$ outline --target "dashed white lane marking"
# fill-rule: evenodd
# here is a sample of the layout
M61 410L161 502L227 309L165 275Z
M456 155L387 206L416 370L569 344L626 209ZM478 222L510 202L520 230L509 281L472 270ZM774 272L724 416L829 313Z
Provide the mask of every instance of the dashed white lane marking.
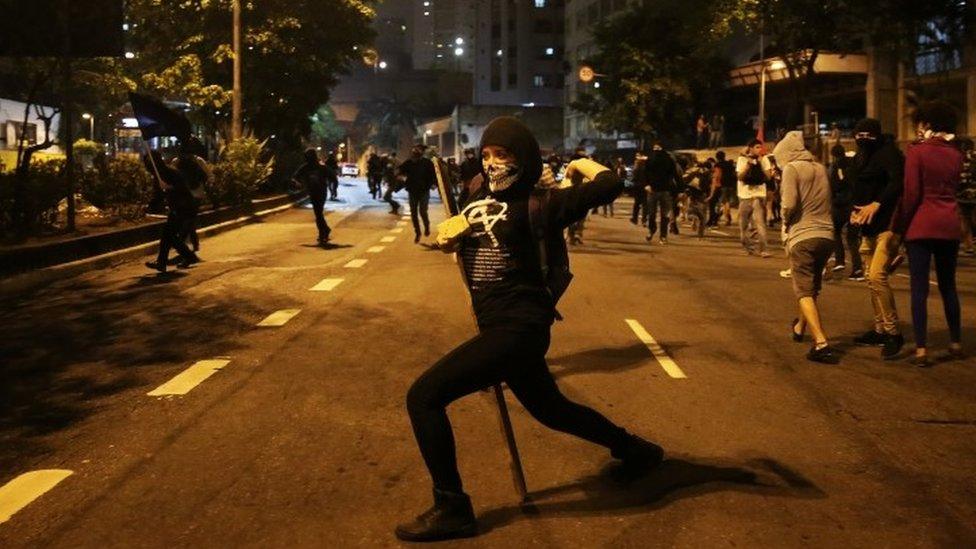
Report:
M400 227L404 227L408 224L404 221L398 221L396 224L396 226Z
M731 236L730 234L720 230L711 228L711 229L708 230L711 232L725 236Z
M146 394L150 396L184 395L218 371L230 363L230 359L224 358L218 359L200 360L167 382Z
M256 325L260 327L275 327L282 326L300 313L301 309L285 309L274 312Z
M366 264L368 260L366 259L355 259L350 261L343 266L346 268L359 268Z
M677 379L684 379L687 377L684 373L656 341L644 328L638 321L631 319L626 319L625 321L639 339L644 343L661 366L670 377Z
M372 246L366 250L368 254L369 253L378 253L382 252L385 248L385 246Z
M72 470L53 469L33 471L22 474L0 487L0 524L4 523L16 513L53 488L65 479L73 474Z
M908 279L912 278L908 275L901 273L895 273L895 276L907 279ZM929 284L932 286L936 286L938 285L937 281L929 280Z
M401 227L397 227L390 230L391 233L398 234L403 232L405 230Z
M391 243L395 241L397 237L391 236L385 236L380 239L380 242L387 243Z
M310 289L310 291L330 291L336 288L339 284L343 282L344 278L328 278L324 279Z
M404 215L400 217L402 218L400 219L405 220L410 220L411 218L411 216L409 215Z

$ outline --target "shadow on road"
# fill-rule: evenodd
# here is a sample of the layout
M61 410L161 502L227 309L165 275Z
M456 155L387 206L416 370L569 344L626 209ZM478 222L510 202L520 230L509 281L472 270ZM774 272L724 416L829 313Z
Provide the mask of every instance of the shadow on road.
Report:
M325 250L329 250L347 248L353 247L353 244L338 244L331 242L323 244L301 244L302 247L311 248L316 248Z
M642 513L661 508L677 500L723 491L735 491L760 494L764 496L816 499L827 497L825 493L800 474L775 460L765 458L752 460L740 465L677 458L665 460L657 469L642 475L629 473L617 463L608 464L597 474L585 477L574 482L530 492L528 504L506 506L487 510L479 516L479 524L487 531L537 516L564 517L577 517Z
M553 376L557 379L574 375L593 373L615 373L640 367L654 360L646 346L640 343L635 343L630 345L618 347L606 347L589 349L569 354L547 358L548 365L558 367L552 369ZM660 343L663 349L672 354L676 351L689 345L683 342Z

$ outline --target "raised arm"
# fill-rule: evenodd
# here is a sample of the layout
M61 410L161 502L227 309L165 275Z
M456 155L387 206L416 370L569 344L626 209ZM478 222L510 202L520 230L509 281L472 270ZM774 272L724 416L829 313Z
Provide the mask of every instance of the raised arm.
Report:
M609 203L616 199L623 190L624 184L622 180L606 167L590 159L579 159L570 163L567 168L565 177L572 178L582 178L589 181L571 187L552 190L551 204L554 223L564 227L584 218L589 210L595 207Z

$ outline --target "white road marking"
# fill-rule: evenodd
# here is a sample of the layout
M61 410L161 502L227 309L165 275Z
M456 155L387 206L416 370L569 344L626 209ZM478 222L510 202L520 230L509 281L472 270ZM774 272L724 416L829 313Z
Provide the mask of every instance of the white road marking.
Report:
M167 382L146 394L150 396L184 395L231 362L228 358L203 360L197 362Z
M409 215L404 215L400 217L402 218L400 219L405 220L410 220L411 218L411 216Z
M399 228L394 228L390 230L391 233L398 234L403 232L405 230L401 227L397 227Z
M355 259L350 261L343 266L346 268L359 268L366 264L368 260L366 259Z
M257 324L260 327L275 327L282 326L300 313L301 309L283 309L285 310L280 310L273 313Z
M385 248L385 246L372 246L366 250L368 254L369 253L378 253L382 252Z
M404 221L398 221L396 224L396 226L401 227L403 227L407 225L408 224Z
M380 239L380 242L386 243L390 243L395 241L397 237L391 236L385 236Z
M710 227L709 231L712 232L725 236L731 236L731 235L723 231L717 229L711 228Z
M907 279L910 279L910 275L908 275L901 273L895 273L895 276ZM932 286L936 286L938 285L937 281L929 280L929 284Z
M336 288L339 284L343 282L344 278L326 278L321 281L310 289L310 291L330 291Z
M676 379L684 379L687 377L684 373L672 359L668 355L664 350L644 328L638 321L631 319L626 319L625 321L636 335L647 347L654 357L669 376Z
M73 474L72 470L53 469L33 471L22 474L0 487L0 524L4 523L16 513L53 488L65 479Z

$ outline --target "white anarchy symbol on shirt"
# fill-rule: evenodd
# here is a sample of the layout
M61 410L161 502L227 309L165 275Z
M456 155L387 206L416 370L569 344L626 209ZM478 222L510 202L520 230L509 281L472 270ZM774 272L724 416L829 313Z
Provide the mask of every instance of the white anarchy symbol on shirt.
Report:
M493 226L499 221L508 219L506 214L508 207L507 203L502 202L498 202L492 199L485 199L470 203L461 213L466 216L469 224L473 226L480 223L491 240L494 247L498 247L499 243L492 230ZM493 206L499 207L498 212L494 214L490 213L490 208Z

